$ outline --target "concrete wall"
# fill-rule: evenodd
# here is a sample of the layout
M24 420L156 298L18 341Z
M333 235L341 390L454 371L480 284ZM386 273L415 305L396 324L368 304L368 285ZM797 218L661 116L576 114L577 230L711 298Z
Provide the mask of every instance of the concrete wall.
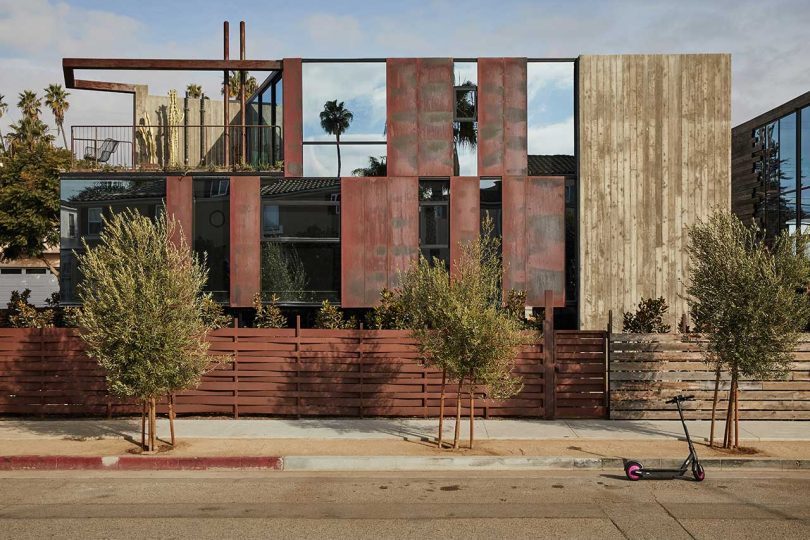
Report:
M730 208L730 115L731 57L725 54L699 55L653 55L581 56L579 62L579 122L580 326L585 329L604 328L611 308L620 324L622 310L631 310L642 297L663 296L671 306L667 323L675 325L688 306L682 297L688 276L688 261L685 251L688 226L709 215L714 207Z

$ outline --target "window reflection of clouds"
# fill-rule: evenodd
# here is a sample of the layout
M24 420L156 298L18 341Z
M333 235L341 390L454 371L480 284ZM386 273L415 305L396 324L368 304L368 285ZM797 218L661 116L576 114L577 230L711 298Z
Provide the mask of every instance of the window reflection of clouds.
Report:
M528 138L528 153L534 155L563 154L574 155L574 62L531 62L527 64Z
M304 176L321 177L334 177L337 172L337 159L335 145L303 145ZM376 158L386 155L386 144L372 144L356 145L344 144L341 140L341 176L352 176L354 169L368 167L370 155Z
M354 119L345 134L341 136L341 142L350 140L385 141L386 105L386 66L384 62L357 62L319 63L315 62L302 64L303 122L303 135L305 141L334 140L334 136L326 134L321 127L319 115L326 101L335 100L344 102L344 106L353 113Z

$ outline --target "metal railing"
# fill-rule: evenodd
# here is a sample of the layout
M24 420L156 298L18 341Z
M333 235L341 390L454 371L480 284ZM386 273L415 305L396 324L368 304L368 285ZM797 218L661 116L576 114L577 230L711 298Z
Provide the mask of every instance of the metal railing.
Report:
M191 170L270 171L279 170L283 157L282 131L280 126L252 125L245 126L235 125L156 125L148 127L144 125L84 125L71 127L71 149L73 156L72 170L119 170L126 171Z

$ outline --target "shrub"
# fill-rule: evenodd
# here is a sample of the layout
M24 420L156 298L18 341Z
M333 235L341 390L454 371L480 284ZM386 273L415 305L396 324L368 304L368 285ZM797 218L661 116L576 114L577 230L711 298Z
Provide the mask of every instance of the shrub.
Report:
M201 313L202 319L206 327L212 330L227 327L231 324L231 317L224 313L222 305L215 301L210 293L207 293L202 296L201 303Z
M656 299L652 298L642 298L634 314L626 311L623 316L623 331L630 333L668 333L672 328L662 321L668 310L668 306L666 301L662 296Z
M10 300L7 305L7 311L6 315L8 326L15 328L42 328L53 327L55 314L54 309L50 308L39 309L29 302L31 290L27 288L21 292L16 290L11 293Z
M385 288L380 293L380 301L379 305L367 313L365 318L366 326L371 329L407 329L409 319L406 311L400 300L400 296L395 291Z
M256 312L253 325L257 328L287 328L287 318L283 314L277 303L278 299L276 295L273 295L269 304L264 304L261 299L261 295L257 293L254 297L253 301L253 305Z
M319 311L316 316L315 323L315 327L321 329L349 329L357 327L357 322L354 318L346 319L338 307L332 304L328 300L324 300Z

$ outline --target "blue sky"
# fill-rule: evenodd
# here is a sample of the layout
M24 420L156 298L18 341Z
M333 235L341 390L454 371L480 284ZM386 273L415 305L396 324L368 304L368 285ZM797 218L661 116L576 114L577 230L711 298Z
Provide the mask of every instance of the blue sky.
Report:
M483 56L573 57L582 54L646 52L730 52L733 56L733 123L738 123L810 89L810 6L806 0L672 1L654 0L584 1L500 0L455 2L449 0L384 2L338 1L223 1L0 0L0 91L12 107L0 123L3 133L18 116L15 105L17 93L26 88L40 89L52 82L63 82L60 63L63 56L218 58L222 51L221 25L224 18L231 20L232 52L238 52L238 20L247 20L247 50L248 58L432 56L474 57ZM68 124L129 123L131 116L130 97L74 91ZM148 83L153 93L164 93L170 88L183 88L191 79L204 85L212 96L218 91L216 74L120 72L111 74L93 73L92 77ZM547 114L553 117L556 107L548 103Z

